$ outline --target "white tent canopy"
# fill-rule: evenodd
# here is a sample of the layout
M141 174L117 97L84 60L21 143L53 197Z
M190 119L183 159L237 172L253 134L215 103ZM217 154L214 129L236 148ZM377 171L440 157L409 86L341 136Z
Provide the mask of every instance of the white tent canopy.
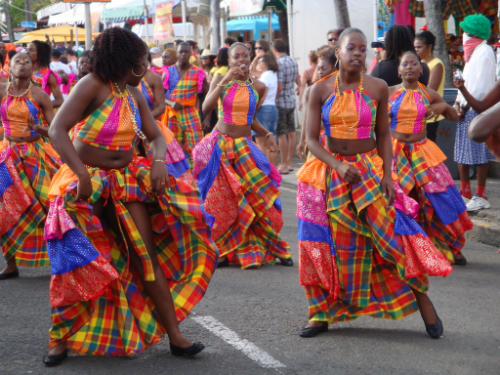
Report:
M81 25L85 24L85 4L79 4L68 11L56 15L50 16L48 21L48 25L52 26L59 25L71 25L75 24ZM96 12L101 13L107 3L90 3L91 14Z

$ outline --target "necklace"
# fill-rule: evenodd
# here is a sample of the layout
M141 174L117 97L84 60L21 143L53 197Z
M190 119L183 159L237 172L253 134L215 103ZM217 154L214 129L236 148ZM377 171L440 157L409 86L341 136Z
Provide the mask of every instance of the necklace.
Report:
M338 97L339 101L338 99L338 105L343 124L346 128L351 129L356 128L358 125L360 120L361 102L361 97L363 89L363 76L361 73L360 83L358 87L359 92L359 96L357 108L359 108L359 112L357 114L357 120L355 124L351 126L347 126L344 116L342 106L344 93L340 93L339 81L340 71L337 75L336 80L336 87L337 95L335 99L336 102ZM354 93L355 95L355 90Z
M418 103L416 102L415 101L414 97L413 92L418 91L419 93L420 99L419 103L422 102L423 102L423 97L424 97L422 89L420 85L418 87L416 90L408 89L405 87L403 83L401 85L412 103L416 106L418 107Z
M250 76L246 81L241 81L233 79L232 82L234 82L240 87L251 87L253 84L254 83Z
M9 81L9 84L7 88L7 94L12 97L25 97L28 93L32 86L32 84L31 80L30 80L28 88L20 95L16 95L12 94L12 81Z
M118 93L118 97L122 98L125 97L125 100L128 105L129 106L132 113L131 120L133 128L133 129L139 137L141 139L145 141L146 137L143 132L139 129L138 128L136 120L137 108L134 104L133 108L128 99L130 96L130 94L126 87L125 90L126 91L122 92L121 91L117 83L114 83L115 86Z

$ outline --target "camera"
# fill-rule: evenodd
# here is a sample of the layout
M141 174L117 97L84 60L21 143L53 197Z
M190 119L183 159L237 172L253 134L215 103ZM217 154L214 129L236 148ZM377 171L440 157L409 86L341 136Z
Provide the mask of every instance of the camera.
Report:
M378 41L376 42L372 42L371 44L371 48L381 48L385 49L385 42L382 42Z

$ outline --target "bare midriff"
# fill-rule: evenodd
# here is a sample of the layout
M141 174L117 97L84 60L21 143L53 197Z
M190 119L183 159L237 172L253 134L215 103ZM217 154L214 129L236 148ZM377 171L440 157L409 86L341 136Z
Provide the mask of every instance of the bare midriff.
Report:
M35 142L41 138L41 135L39 134L35 134L37 135L33 135L24 137L19 137L7 136L6 134L5 139L6 139L12 142L17 143L28 143Z
M376 147L376 142L374 138L362 139L342 139L330 137L326 137L326 142L328 149L332 152L344 156L352 156L354 155L368 152L372 150Z
M424 129L424 130L420 132L415 134L411 134L399 132L391 130L391 133L394 138L400 141L408 143L414 143L419 141L423 139L427 136L427 129Z
M83 163L90 166L94 166L99 168L112 169L120 169L125 167L133 160L133 150L123 151L113 151L95 147L82 142L77 139L74 139L73 144L78 155Z
M236 138L247 137L251 136L251 125L246 125L246 126L230 124L226 123L224 120L220 119L219 120L216 126L217 131L232 138Z

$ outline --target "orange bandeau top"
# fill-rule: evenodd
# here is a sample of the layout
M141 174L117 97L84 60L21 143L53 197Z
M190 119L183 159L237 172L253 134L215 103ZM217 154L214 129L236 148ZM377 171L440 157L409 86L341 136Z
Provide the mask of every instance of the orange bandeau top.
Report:
M368 139L374 137L374 132L376 120L377 103L362 87L362 76L359 89L349 90L339 94L337 91L338 80L336 80L334 87L334 91L322 106L322 118L325 129L325 134L330 137L342 139Z
M408 134L416 134L426 129L427 122L425 116L431 101L429 95L425 90L425 86L419 83L419 88L416 90L405 89L403 86L392 95L389 99L389 114L391 130Z
M74 137L82 142L101 149L117 151L129 151L132 147L134 139L141 129L141 119L137 104L127 89L121 94L116 92L112 83L111 86L111 93L100 107L75 126L74 131Z
M40 108L38 104L31 96L31 90L29 90L25 96L19 97L8 95L3 98L0 105L0 113L4 129L5 135L15 137L25 137L39 134L38 132L28 129L27 126L28 119L30 115L34 118L35 124L39 124L40 118Z
M222 118L227 124L242 125L252 125L259 97L257 92L253 87L252 83L248 81L245 82L233 80L224 87L219 100L219 118Z

